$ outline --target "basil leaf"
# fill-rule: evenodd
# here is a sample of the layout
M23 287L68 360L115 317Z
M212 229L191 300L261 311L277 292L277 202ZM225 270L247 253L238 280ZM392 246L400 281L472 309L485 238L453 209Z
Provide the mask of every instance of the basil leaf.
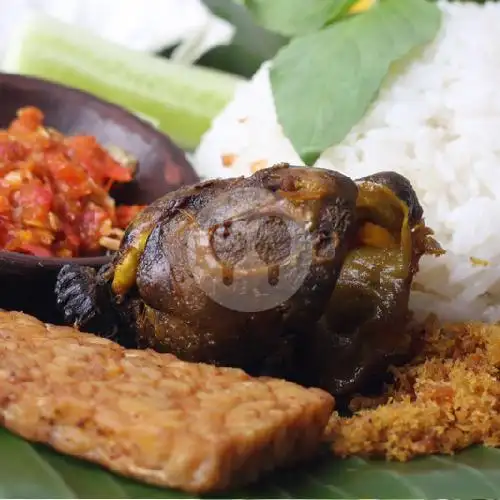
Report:
M288 43L288 39L277 34L269 31L256 24L252 15L245 7L232 1L224 0L203 0L203 2L215 15L227 20L236 28L236 32L230 44L215 47L205 54L196 62L200 65L211 67L227 72L234 73L249 78L256 72L263 62L272 59L280 48Z
M320 32L297 38L279 51L273 62L270 76L279 122L298 153L306 163L313 163L325 149L342 141L354 125L361 119L376 96L391 64L417 47L432 40L437 33L440 25L441 13L436 5L425 0L382 0L379 4L362 14L346 18Z
M260 25L272 31L288 36L304 35L318 30L330 23L348 11L349 9L357 0L245 0L245 4Z

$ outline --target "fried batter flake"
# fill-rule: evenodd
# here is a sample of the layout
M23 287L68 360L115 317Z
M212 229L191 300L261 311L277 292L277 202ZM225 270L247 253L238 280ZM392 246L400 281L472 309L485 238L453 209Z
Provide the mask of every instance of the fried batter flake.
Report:
M500 446L500 326L475 323L440 325L435 321L430 321L423 330L421 350L412 363L400 368L393 368L395 382L384 395L387 402L379 405L380 398L372 400L374 408L367 409L369 401L366 397L354 403L361 409L350 418L342 418L335 412L329 423L327 437L335 454L342 457L353 455L368 457L384 457L391 460L406 461L416 456L436 453L451 454L473 444L483 444L489 446Z

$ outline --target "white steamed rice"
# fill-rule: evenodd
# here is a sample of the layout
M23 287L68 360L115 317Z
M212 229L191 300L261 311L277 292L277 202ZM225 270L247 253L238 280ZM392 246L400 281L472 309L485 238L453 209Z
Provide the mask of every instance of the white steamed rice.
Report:
M385 83L379 97L361 122L356 125L342 143L325 151L315 166L341 171L354 178L382 170L395 170L410 179L424 207L426 220L448 252L443 258L424 258L416 280L427 292L413 292L412 307L420 315L432 311L447 320L477 319L500 321L500 3L481 5L442 2L443 22L441 31L435 41L392 73ZM303 164L277 122L269 80L269 64L265 64L248 84L239 90L233 101L214 122L195 155L195 164L202 177L227 177L246 175L277 162ZM473 265L471 257L487 260L489 267ZM230 166L223 166L223 157L233 160Z

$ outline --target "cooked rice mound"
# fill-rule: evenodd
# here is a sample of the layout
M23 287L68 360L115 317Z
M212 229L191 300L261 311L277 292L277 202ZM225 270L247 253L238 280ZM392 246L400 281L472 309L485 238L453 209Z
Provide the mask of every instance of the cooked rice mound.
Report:
M352 401L353 405L365 408L356 412L353 417L343 418L336 414L331 418L327 434L335 454L342 457L353 455L368 457L383 457L393 460L405 461L417 456L435 453L451 454L473 444L483 444L489 446L500 446L500 326L471 323L441 326L434 321L428 323L423 331L421 352L412 363L394 370L395 382L385 396L386 402L381 404L380 398L370 400L366 398ZM371 402L374 408L367 409Z
M342 143L325 151L315 166L338 170L354 178L382 170L394 170L408 177L414 186L425 210L426 220L448 252L445 257L425 257L416 280L417 288L411 299L412 307L423 320L429 310L438 312L443 321L500 320L500 232L496 229L500 214L500 143L497 136L500 129L500 94L498 84L500 80L500 2L480 4L440 1L443 17L441 31L433 42L393 67L378 97L365 116L351 131ZM278 162L302 163L277 121L269 79L269 65L267 62L214 122L212 128L205 136L195 156L195 163L200 175L207 177L225 177L248 174Z

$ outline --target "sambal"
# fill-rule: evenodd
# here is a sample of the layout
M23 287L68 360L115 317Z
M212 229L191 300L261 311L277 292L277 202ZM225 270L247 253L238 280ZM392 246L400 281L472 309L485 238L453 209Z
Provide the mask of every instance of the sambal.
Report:
M137 163L127 156L127 161L121 161L114 149L107 149L98 143L96 138L89 135L67 136L45 125L42 111L34 107L26 107L19 110L16 117L7 128L0 130L0 249L42 257L72 257L100 255L107 250L117 249L123 230L143 207L135 206L116 206L110 192L113 185L132 181Z

